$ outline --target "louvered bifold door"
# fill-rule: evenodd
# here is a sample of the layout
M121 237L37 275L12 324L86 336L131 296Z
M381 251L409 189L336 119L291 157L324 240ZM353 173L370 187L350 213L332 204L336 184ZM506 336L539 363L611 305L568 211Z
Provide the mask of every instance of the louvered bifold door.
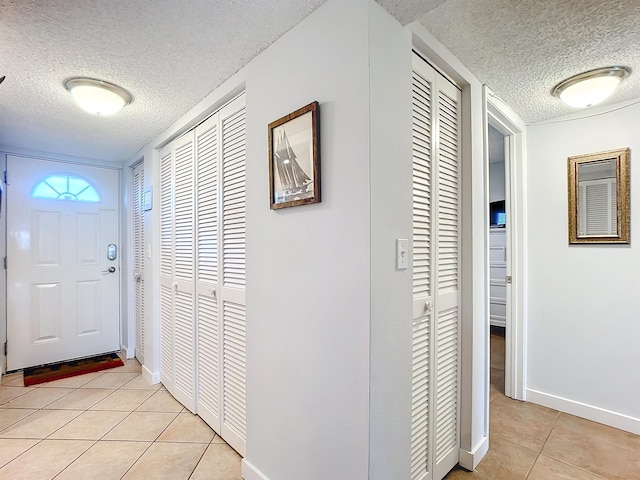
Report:
M135 297L134 301L135 307L135 355L141 365L145 365L144 356L144 279L143 275L144 267L144 212L143 207L144 185L144 165L141 161L133 170L134 210L133 220L134 240L134 293Z
M197 413L220 435L220 373L221 366L220 329L218 299L219 266L218 257L219 173L220 143L218 139L219 125L219 115L216 114L195 128L196 154L196 231L197 268L196 272L198 351L198 384Z
M195 360L196 344L194 307L195 303L194 224L194 132L190 131L173 142L174 152L174 196L174 315L174 389L171 394L194 413L196 411L195 376Z
M173 318L174 304L173 293L174 289L173 240L174 217L173 210L174 193L173 188L174 177L173 168L173 148L170 143L160 151L160 296L160 374L160 379L162 383L169 391L173 391L174 377L174 331Z
M413 131L413 297L412 395L411 452L411 480L423 480L431 477L430 440L430 413L431 315L433 306L432 285L432 187L432 166L433 150L432 127L432 94L435 72L414 54L414 66L412 84Z
M459 171L460 143L460 91L416 54L414 54L412 83L413 193L413 322L411 457L411 480L441 480L458 462L459 439L458 412L459 366L460 244L460 175Z
M436 110L434 126L435 150L434 195L436 212L435 247L436 271L434 288L436 293L434 304L434 381L433 398L435 480L441 479L458 463L459 449L459 421L460 295L460 179L460 90L440 75L436 76L434 102Z
M220 112L221 169L220 176L221 181L220 250L220 266L219 273L221 278L220 301L222 364L221 373L221 421L222 437L244 457L246 441L246 346L245 323L245 155L246 134L245 113L245 97L241 96L223 108Z

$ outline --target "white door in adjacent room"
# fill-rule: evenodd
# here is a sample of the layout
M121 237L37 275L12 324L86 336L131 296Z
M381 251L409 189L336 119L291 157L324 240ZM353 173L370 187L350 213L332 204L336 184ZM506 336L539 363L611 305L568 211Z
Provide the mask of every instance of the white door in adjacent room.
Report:
M118 207L119 175L116 169L73 164L14 156L7 156L7 370L13 370L119 350L119 300L120 252L118 242Z

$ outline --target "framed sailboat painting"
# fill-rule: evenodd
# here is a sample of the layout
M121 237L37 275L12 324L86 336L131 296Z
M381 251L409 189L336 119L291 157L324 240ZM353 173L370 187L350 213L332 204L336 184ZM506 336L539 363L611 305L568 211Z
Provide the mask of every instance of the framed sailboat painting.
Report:
M269 144L270 208L273 210L283 208L320 202L319 114L319 102L313 102L269 124L268 128Z

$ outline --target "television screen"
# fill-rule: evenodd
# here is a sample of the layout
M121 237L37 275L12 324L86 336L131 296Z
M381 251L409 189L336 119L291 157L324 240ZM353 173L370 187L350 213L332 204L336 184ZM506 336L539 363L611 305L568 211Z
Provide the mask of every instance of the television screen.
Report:
M505 226L506 222L505 201L490 202L490 226Z

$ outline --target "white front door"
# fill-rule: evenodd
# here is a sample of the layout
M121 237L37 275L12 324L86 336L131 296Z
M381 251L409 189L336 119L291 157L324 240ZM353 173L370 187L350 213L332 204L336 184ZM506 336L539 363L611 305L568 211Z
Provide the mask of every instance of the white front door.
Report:
M120 253L118 242L118 207L119 175L116 169L87 166L13 156L8 156L7 161L7 370L13 370L119 350L119 299Z

